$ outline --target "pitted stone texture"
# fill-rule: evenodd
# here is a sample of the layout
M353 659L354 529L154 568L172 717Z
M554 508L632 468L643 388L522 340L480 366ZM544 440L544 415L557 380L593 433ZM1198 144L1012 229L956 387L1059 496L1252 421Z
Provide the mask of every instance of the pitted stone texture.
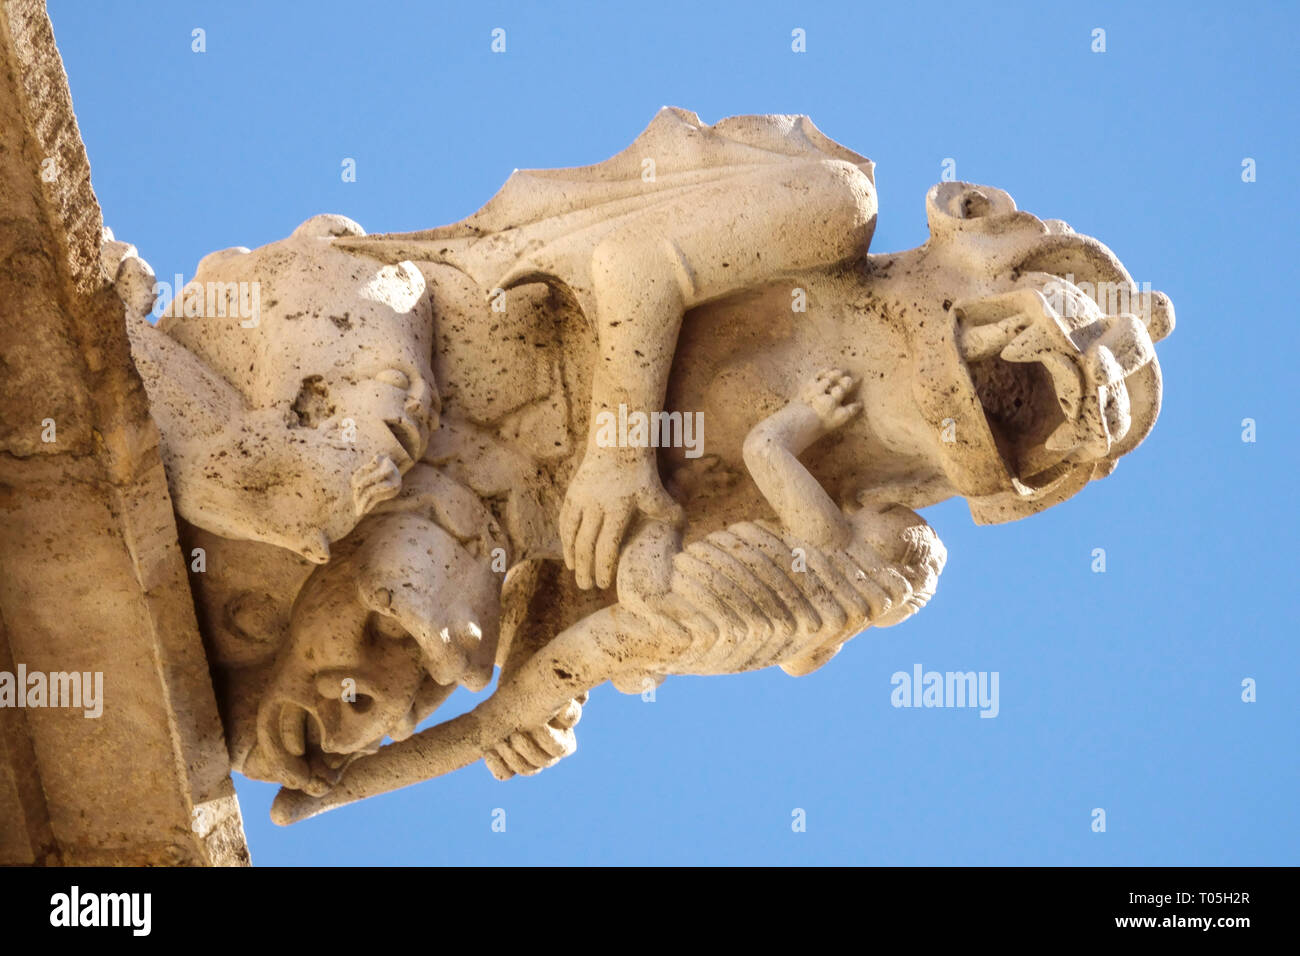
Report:
M6 0L0 10L0 255L0 671L103 673L102 715L93 719L72 708L0 709L3 765L0 774L0 862L84 864L240 864L248 861L221 727L178 545L176 526L146 395L131 360L121 301L102 271L100 214L48 20L40 3ZM208 824L196 829L196 810Z
M1138 288L1110 249L1060 222L1021 212L1001 189L941 182L925 198L931 237L913 251L869 253L877 212L873 163L827 138L804 116L740 116L707 126L692 112L666 107L627 150L594 167L518 171L478 213L455 225L410 234L370 236L345 216L315 216L279 243L205 257L182 309L155 328L139 323L132 343L154 404L176 506L210 560L193 582L217 665L235 762L246 773L286 784L273 816L284 822L482 760L498 778L535 773L571 753L585 692L604 681L636 694L675 674L727 674L773 665L799 676L824 665L856 633L902 622L931 599L947 554L917 509L961 495L979 523L1015 520L1064 501L1113 469L1153 428L1162 388L1153 344L1173 329L1169 299ZM413 732L457 686L481 689L495 663L503 668L497 691L470 714ZM259 316L215 315L209 288L259 288ZM136 286L124 257L117 277L124 298L136 302Z

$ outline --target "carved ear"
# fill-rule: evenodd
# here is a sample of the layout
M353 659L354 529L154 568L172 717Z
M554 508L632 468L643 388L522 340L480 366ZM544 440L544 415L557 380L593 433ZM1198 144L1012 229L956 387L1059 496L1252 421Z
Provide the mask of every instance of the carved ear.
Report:
M1017 212L1016 204L1010 195L1001 189L957 181L938 183L929 190L926 197L927 218L932 238L947 238L963 230L973 221L1005 216ZM985 229L988 224L979 222L975 228Z
M351 237L364 237L367 232L357 223L348 217L338 214L319 214L308 219L295 228L291 236L296 237L329 238L346 236Z

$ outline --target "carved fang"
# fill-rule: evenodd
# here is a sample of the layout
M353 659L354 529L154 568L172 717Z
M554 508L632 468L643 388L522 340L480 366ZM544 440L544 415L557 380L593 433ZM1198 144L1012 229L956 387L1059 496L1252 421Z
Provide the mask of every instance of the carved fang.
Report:
M1034 325L1024 330L1001 351L1001 356L1005 361L1021 363L1041 363L1050 375L1060 406L1067 419L1072 420L1078 415L1083 391L1083 381L1078 367L1070 355L1062 350L1061 346L1053 342L1051 332L1042 325ZM1063 333L1056 329L1061 338L1065 338ZM1068 338L1062 344L1069 347Z
M992 324L971 326L964 328L961 334L959 348L962 358L968 363L988 358L999 353L1008 345L1032 322L1032 318L1023 314L1017 314Z

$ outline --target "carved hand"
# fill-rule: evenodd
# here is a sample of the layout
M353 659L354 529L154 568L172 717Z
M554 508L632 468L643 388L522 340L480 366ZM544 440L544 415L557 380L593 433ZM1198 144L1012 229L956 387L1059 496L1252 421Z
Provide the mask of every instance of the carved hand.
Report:
M582 706L589 699L586 693L572 700L541 727L517 732L499 743L483 757L485 763L495 779L504 781L516 775L531 776L555 764L576 751L577 743L573 728L581 718Z
M813 410L821 424L823 434L831 432L847 423L852 417L862 410L862 403L858 401L845 404L845 400L856 385L854 377L839 369L829 368L821 371L800 389L797 399Z

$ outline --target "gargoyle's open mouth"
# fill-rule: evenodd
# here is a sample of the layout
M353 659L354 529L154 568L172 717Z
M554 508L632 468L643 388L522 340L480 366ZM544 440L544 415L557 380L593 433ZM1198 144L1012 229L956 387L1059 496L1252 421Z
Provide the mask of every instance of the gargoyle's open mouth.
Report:
M1172 328L1172 310L1163 294L1139 291L1112 253L1095 240L1063 231L1047 235L1010 271L1014 285L1009 291L956 303L960 349L991 434L1008 476L1022 496L1045 490L1079 466L1112 467L1115 458L1143 435L1155 417L1151 383L1129 377L1146 368L1138 378L1157 376L1151 342Z
M1030 489L1039 489L1052 483L1065 469L1060 454L1047 451L1045 442L1066 419L1052 379L1043 364L1011 362L996 354L967 363L968 369L987 422L1008 474Z

